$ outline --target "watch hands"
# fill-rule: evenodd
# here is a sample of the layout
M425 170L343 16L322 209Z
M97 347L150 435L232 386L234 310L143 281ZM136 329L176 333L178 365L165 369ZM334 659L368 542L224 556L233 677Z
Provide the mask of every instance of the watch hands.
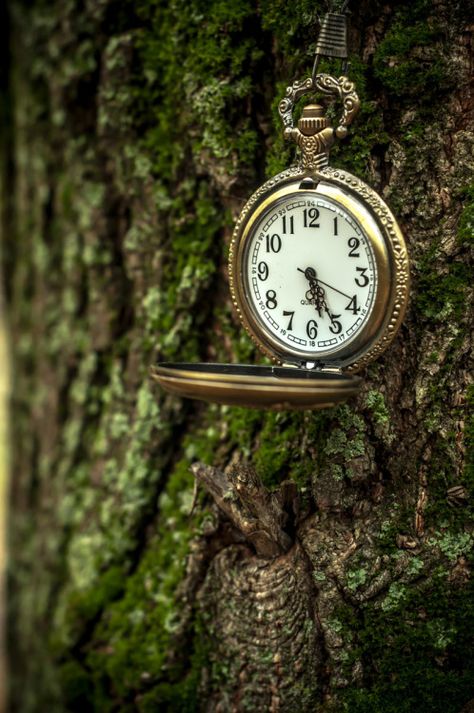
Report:
M304 274L309 283L309 289L306 293L306 299L310 302L314 304L319 316L322 317L322 311L325 310L332 321L331 314L326 301L326 297L324 289L321 287L320 282L317 278L315 269L311 267L308 267L304 270L296 268Z
M350 300L352 297L338 289L333 286L326 283L319 278L315 278L318 282L327 287L340 294ZM304 273L308 280L306 273L308 269L312 271L315 275L316 274L313 268L308 268L304 270L297 268L297 270L303 273Z

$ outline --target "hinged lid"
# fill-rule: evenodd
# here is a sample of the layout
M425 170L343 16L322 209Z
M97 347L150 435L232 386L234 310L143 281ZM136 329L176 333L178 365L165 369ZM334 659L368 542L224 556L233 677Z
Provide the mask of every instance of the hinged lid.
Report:
M362 383L361 377L343 374L335 366L336 372L318 369L304 369L291 366L254 366L238 364L192 363L171 363L163 362L152 368L151 375L164 388L175 395L228 405L277 410L294 409L321 409L331 407L343 402L358 393Z

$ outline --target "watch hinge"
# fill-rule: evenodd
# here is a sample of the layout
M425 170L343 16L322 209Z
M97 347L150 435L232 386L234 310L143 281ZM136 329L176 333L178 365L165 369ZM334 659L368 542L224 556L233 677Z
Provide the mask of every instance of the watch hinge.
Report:
M335 363L329 364L325 364L321 362L315 361L316 362L309 361L299 363L301 369L302 369L325 373L336 374L342 374L342 368L339 364Z
M334 365L326 365L321 368L321 372L325 373L338 374L342 374L342 367Z

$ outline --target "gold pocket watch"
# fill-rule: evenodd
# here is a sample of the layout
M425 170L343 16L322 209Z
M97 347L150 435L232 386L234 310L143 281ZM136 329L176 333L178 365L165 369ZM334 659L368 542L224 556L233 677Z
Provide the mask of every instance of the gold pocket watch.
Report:
M295 142L301 151L298 163L265 183L248 200L236 222L229 254L230 287L234 306L244 327L261 352L271 359L275 366L163 363L154 368L153 375L167 390L180 395L228 404L277 409L325 408L345 400L359 391L362 379L354 374L382 353L389 345L398 331L407 305L409 290L409 267L406 246L400 229L390 209L375 191L350 173L329 166L329 151L335 141L344 137L360 106L354 85L345 75L338 78L313 72L313 76L288 88L279 108L286 138ZM296 127L293 122L293 106L302 96L317 94L335 97L342 104L342 113L336 129L329 125L323 106L314 103L305 106ZM325 15L317 48L324 46L325 28L342 27L342 15ZM345 42L342 50L325 46L324 56L343 56Z

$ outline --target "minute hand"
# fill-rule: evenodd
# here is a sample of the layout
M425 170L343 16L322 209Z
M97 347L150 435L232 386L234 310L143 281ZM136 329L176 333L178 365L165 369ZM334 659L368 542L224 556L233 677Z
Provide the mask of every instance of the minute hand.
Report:
M348 295L340 290L326 283L319 278L317 278L317 281L329 288L335 291L349 299L352 299L352 296Z

